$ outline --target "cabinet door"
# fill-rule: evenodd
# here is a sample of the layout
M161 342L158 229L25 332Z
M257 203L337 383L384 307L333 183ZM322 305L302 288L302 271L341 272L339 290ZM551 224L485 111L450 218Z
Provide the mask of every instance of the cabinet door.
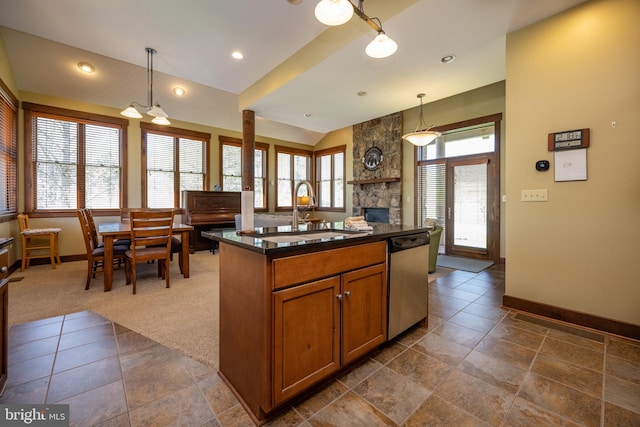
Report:
M281 403L337 370L340 366L339 329L340 312L337 298L340 288L340 276L317 281L273 293L274 303L274 404Z
M385 263L374 266L342 274L342 288L343 292L342 305L342 363L346 364L358 358L386 341L387 323L387 281Z

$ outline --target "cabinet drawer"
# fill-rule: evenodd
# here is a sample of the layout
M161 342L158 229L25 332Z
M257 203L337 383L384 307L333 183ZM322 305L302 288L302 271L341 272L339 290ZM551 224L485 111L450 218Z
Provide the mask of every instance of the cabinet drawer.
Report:
M297 284L311 281L372 265L386 262L386 241L371 243L287 257L273 260L273 290Z

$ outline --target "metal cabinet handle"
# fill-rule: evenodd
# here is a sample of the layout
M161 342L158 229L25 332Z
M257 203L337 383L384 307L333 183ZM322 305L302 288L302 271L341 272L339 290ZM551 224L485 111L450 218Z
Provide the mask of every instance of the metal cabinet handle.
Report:
M342 296L343 295L339 294L335 296L337 297L336 298L341 301L342 300Z
M0 268L0 273L2 273L3 274L8 272L8 270L7 266L2 266L4 267Z
M349 297L351 293L350 291L346 291L345 294L345 296Z

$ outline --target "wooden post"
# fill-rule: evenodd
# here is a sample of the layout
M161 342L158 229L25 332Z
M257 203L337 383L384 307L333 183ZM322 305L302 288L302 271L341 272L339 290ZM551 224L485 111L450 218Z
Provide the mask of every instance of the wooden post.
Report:
M242 170L241 218L241 231L246 232L251 232L254 228L254 160L255 140L255 115L254 111L248 110L243 110L243 135L241 152Z
M254 111L248 110L243 110L243 127L242 150L242 191L254 191L254 161L255 139L255 115Z

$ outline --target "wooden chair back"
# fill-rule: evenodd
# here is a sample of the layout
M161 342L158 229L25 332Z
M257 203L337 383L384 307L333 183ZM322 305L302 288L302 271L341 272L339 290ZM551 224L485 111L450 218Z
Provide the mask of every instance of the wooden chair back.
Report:
M92 252L94 248L90 233L90 231L85 209L78 209L77 212L77 216L79 220L84 241L86 250L88 255Z
M17 215L17 219L19 226L19 228L21 233L30 228L29 219L28 215L24 214L19 214Z
M169 279L170 273L169 268L170 262L174 215L173 210L133 210L129 212L131 248L126 254L127 258L127 285L132 277L133 289L133 293L136 294L136 264L143 261L158 260L161 274L166 279L166 287L169 288Z

